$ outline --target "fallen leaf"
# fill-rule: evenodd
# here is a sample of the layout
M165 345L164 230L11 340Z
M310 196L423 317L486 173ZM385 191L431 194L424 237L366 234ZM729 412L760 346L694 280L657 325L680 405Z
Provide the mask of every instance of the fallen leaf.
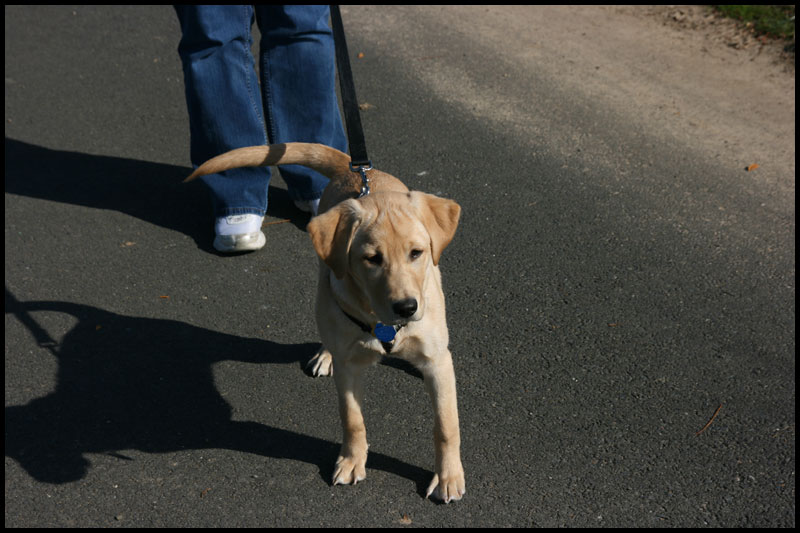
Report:
M130 247L135 245L136 243L132 241L127 241L122 244L122 247Z
M159 298L162 299L168 299L171 298L167 295L160 295Z
M366 55L362 52L360 52L357 54L357 58L360 59L364 58L365 56Z
M759 168L759 164L755 163L750 165L745 169L749 172Z
M401 524L406 525L410 525L412 522L411 518L406 514L403 514L399 521Z

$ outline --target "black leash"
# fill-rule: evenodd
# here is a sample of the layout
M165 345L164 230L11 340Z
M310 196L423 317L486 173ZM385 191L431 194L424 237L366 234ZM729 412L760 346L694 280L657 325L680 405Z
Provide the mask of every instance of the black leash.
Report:
M368 157L355 88L340 10L338 5L331 5L330 10L332 26L340 84L342 101L347 131L349 149L351 157L350 167L351 171L360 173L363 183L360 197L369 194L369 181L365 172L372 169L372 164Z

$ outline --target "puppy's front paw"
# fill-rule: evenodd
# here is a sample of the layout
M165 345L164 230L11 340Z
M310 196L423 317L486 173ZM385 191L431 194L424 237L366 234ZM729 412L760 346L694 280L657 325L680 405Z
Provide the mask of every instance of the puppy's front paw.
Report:
M310 359L306 366L306 370L310 372L313 377L326 376L331 376L333 372L332 363L332 356L328 350L323 346L321 346L316 355Z
M333 477L333 485L344 484L354 484L365 479L366 475L365 465L366 463L366 453L361 456L339 456L337 460Z
M434 498L442 501L445 503L460 500L465 493L465 481L463 469L460 464L456 467L434 475L433 479L427 490L426 497L433 495Z

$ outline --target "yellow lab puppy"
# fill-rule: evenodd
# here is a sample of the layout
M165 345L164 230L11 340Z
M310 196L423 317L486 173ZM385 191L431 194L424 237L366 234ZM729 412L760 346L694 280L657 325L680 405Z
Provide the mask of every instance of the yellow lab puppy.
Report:
M407 360L421 371L434 407L435 475L426 493L446 502L460 499L466 490L460 455L460 441L454 372L448 342L444 300L438 263L442 252L454 237L460 213L459 205L450 200L419 192L412 192L397 178L374 169L367 171L370 193L359 198L363 178L349 167L350 157L340 151L318 144L289 143L237 149L209 160L197 169L187 180L237 167L297 164L315 169L331 179L320 201L319 215L311 219L307 228L320 261L316 319L323 346L309 364L314 375L333 375L337 387L344 439L333 477L333 484L354 484L366 478L367 440L361 406L363 397L362 374L365 368L375 363L386 353Z

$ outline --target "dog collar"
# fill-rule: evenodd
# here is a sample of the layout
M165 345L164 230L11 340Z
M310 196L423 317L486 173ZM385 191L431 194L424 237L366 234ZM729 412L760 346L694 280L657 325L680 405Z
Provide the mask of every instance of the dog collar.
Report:
M397 333L404 325L395 326L393 325L386 325L379 322L372 328L366 324L360 321L343 310L339 308L347 318L365 332L373 336L379 340L387 354L390 353L393 347L393 343Z

